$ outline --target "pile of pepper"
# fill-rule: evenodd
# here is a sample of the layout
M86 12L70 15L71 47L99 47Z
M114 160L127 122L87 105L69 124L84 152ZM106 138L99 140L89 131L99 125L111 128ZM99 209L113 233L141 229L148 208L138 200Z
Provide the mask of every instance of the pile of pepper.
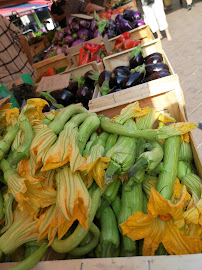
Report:
M141 40L134 40L130 37L130 33L128 32L126 32L124 33L117 38L116 41L114 49L114 53L120 52L126 50L136 47L137 45L141 43Z
M93 61L95 61L98 63L103 62L103 58L107 56L107 53L104 45L97 44L93 43L86 43L83 48L80 49L79 62L79 66L89 63Z

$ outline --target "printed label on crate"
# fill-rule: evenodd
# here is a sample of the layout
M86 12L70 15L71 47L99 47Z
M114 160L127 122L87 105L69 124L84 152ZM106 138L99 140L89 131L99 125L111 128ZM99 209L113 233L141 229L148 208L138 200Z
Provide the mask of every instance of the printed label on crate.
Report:
M68 87L70 79L70 74L65 74L61 75L57 75L46 77L42 77L42 78L36 91L39 92L47 91L52 90L57 90L62 89Z

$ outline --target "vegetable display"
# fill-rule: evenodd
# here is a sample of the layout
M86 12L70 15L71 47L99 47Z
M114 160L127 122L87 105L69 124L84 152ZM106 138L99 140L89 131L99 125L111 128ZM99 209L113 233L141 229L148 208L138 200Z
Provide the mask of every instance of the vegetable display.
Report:
M151 256L158 254L165 255L169 254L175 255L201 253L202 249L201 233L202 201L201 192L202 182L195 169L188 133L198 126L192 122L178 122L173 118L148 107L140 107L138 101L130 104L121 110L120 114L111 119L104 116L89 112L83 107L71 104L60 111L53 110L45 116L42 112L44 106L48 104L44 99L28 99L21 112L16 108L11 109L11 104L6 104L0 108L1 123L0 156L0 258L1 262L10 261L14 258L20 263L11 269L30 269L48 253L50 246L57 254L62 252L66 259L82 258L96 258L134 256L138 255ZM85 75L86 87L92 84L96 75L91 72ZM103 77L107 80L112 75L106 73ZM128 69L124 70L119 73L127 75Z
M88 109L88 103L92 98L93 92L94 94L95 83L97 79L98 75L97 73L91 70L85 73L84 76L79 77L75 78L71 78L68 87L63 89L57 90L51 90L44 92L40 92L39 94L49 103L50 107L46 106L45 107L44 112L47 112L53 109L60 109L67 106L71 104L80 103L82 103L83 106Z
M102 95L106 95L110 93L117 92L137 85L143 83L170 75L169 67L163 62L163 58L162 54L158 53L153 53L145 57L144 58L140 42L129 55L129 67L124 66L120 66L115 68L112 72L106 70L101 73L98 79L99 85L99 90ZM107 72L110 73L108 80L102 80L103 74L106 74ZM122 41L124 37L120 36L119 42L122 43L126 41ZM101 80L104 83L100 83Z
M101 17L95 13L94 16L95 18L91 20L87 20L81 19L74 17L69 17L67 21L67 27L63 29L58 30L55 35L52 41L53 46L46 52L45 59L49 58L56 55L63 53L67 56L68 48L84 43L89 40L95 38L99 36L103 36L107 35L109 39L114 37L123 33L139 27L146 24L140 19L142 18L141 14L137 11L133 11L129 9L125 9L123 14L118 14L114 20L110 19L107 15L106 18ZM130 49L132 46L132 42L130 42ZM127 49L129 45L124 48Z
M123 33L139 27L145 25L144 21L141 20L142 16L141 15L138 11L134 11L127 9L124 10L125 13L122 15L123 14L118 14L115 19L116 20L108 19L100 19L100 18L95 12L94 16L97 21L96 24L98 28L98 32L95 33L94 36L95 37L99 35L99 33L103 36L107 35L109 39L114 37Z

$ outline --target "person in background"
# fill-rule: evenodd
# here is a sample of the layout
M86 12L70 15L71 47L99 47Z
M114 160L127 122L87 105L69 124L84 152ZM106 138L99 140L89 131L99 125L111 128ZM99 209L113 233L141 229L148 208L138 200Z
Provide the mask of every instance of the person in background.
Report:
M54 3L52 4L53 8L53 12L51 7L52 18L53 16L54 21L60 23L61 29L62 28L66 27L60 22L66 19L72 14L92 13L92 12L96 11L97 12L105 11L105 8L94 4L85 2L81 0L53 0ZM58 10L54 15L54 6L59 6L60 10L60 13ZM85 0L87 1L89 0Z
M20 30L12 23L1 15L0 16L0 84L8 84L13 81L20 78L22 74L28 73L32 76L34 76L34 72L32 66L34 64L33 59L30 52L29 45L26 39ZM23 54L22 49L26 55Z
M172 40L170 33L168 29L168 24L166 18L166 14L165 16L163 1L161 0L142 0L142 7L145 17L146 21L150 27L152 32L157 34L158 38L162 39L162 35L160 31L165 31L168 42Z
M193 1L191 0L186 0L187 5L187 9L189 12L192 8L193 7L194 7Z
M66 15L64 11L64 8L63 8L66 2L66 0L56 0L58 1L53 1L53 3L51 7L51 14L52 16L54 21L58 23L61 28L65 28L66 26Z

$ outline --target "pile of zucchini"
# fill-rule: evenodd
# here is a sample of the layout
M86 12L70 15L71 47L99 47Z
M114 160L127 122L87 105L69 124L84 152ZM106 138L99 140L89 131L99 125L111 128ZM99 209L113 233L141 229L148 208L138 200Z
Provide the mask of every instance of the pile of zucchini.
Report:
M197 204L201 197L202 182L196 172L193 160L193 156L188 133L197 126L192 122L178 123L171 117L162 114L151 108L140 108L137 101L125 107L114 119L88 112L85 108L73 104L58 113L53 112L46 116L41 114L43 106L39 106L32 100L17 117L5 118L9 115L12 115L10 109L0 109L0 119L3 130L0 142L0 254L1 262L19 261L20 263L12 269L29 269L44 257L50 246L57 253L63 253L63 259L84 258L96 258L134 256L142 255L143 240L134 241L123 233L120 225L127 221L129 217L138 211L147 214L147 208L151 189L153 188L164 198L170 202L174 191L174 186L177 176L183 186L184 184L192 199L192 207ZM56 197L56 201L48 206L39 208L34 217L30 214L33 229L47 209L53 212L57 208L63 219L69 222L69 216L62 213L71 213L74 192L77 192L78 187L74 180L77 174L79 188L84 194L77 193L78 198L85 198L89 210L84 213L86 220L86 228L77 216L60 240L58 232L59 223L54 225L54 221L49 232L39 237L34 234L40 233L40 226L33 230L33 235L28 232L32 228L25 223L17 226L16 210L22 214L25 209L20 208L19 194L26 194L23 188L28 178L27 169L21 170L22 165L27 160L32 184L37 174L44 171L55 172L54 177L45 184L51 188ZM161 243L155 254L169 254ZM64 211L63 196L65 196L66 206ZM55 230L55 234L51 234L51 230ZM79 211L84 211L79 205ZM41 189L45 188L41 184ZM55 235L51 239L50 235Z

